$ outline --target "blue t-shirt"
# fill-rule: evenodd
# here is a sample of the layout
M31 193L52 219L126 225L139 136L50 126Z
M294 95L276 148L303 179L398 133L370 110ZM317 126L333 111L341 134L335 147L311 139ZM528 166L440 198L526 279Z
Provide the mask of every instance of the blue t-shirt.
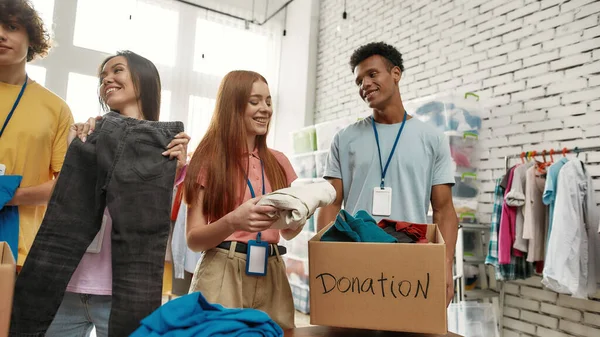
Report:
M564 164L568 162L567 158L563 157L558 161L553 164L548 168L544 191L543 196L543 203L549 206L549 225L547 238L549 238L552 227L555 202L556 198L556 190L558 175Z
M432 126L413 118L407 120L385 177L385 186L392 188L392 214L387 218L399 221L426 223L430 202L432 185L454 184L455 180L453 175L452 162L448 140L444 134ZM363 209L370 214L372 210L373 189L380 186L381 178L381 169L376 142L372 126L373 120L371 116L351 125L340 131L334 137L328 157L324 177L342 179L344 195L344 209L351 214ZM384 166L388 159L396 137L402 123L388 124L376 124L380 142L381 158ZM383 217L374 217L378 222Z

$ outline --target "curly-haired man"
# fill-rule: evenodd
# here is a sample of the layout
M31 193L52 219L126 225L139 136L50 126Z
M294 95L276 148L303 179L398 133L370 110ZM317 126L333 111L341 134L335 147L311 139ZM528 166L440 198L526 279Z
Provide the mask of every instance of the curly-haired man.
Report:
M448 139L433 127L409 116L403 106L399 85L404 69L402 54L394 47L382 42L374 42L362 46L355 50L350 59L350 66L359 95L372 111L372 115L347 127L336 134L332 143L324 176L336 188L337 196L335 203L320 210L318 224L319 230L335 219L343 204L345 209L352 214L359 210L370 212L377 220L384 218L415 223L426 223L430 202L433 210L433 221L438 224L446 242L447 284L447 305L453 296L452 266L458 227L458 222L452 200L451 186L455 183Z
M49 200L56 177L61 169L67 148L67 133L73 121L71 111L63 100L49 90L29 78L26 73L26 63L36 58L45 56L50 48L50 38L39 15L27 0L0 0L0 167L5 169L5 175L22 176L22 181L4 211L13 206L18 206L18 246L17 269L22 266L36 235L45 211L45 206ZM8 238L13 252L17 251L16 243ZM4 205L0 204L0 213Z

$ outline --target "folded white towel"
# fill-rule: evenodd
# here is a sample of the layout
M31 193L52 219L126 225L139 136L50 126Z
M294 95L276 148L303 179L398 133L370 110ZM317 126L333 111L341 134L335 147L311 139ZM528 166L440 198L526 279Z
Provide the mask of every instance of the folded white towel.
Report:
M277 221L273 224L272 229L297 229L305 224L307 220L313 215L317 208L326 206L331 204L335 201L336 195L335 189L328 181L310 184L281 189L263 196L256 205L269 206L273 206L279 210L268 214L271 218L279 217Z

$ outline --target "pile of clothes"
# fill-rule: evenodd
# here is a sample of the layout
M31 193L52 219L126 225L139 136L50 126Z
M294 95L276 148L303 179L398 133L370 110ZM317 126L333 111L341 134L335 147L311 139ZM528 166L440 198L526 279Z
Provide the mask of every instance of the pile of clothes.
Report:
M321 237L321 241L348 242L394 243L429 243L426 237L427 233L428 225L424 224L417 224L406 222L383 219L378 223L370 214L363 210L359 210L354 216L350 215L347 211L341 210L336 219L335 224L328 229Z

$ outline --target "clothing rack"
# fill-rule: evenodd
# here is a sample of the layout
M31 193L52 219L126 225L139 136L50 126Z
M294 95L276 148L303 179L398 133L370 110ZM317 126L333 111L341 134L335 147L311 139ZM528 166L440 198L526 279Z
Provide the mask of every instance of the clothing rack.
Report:
M563 149L555 153L554 149L549 150L544 150L539 152L537 151L523 152L520 154L509 155L505 156L505 169L508 170L509 166L510 159L519 158L523 158L521 159L543 156L565 155L568 153L574 153L578 154L581 152L589 152L600 151L600 146L593 146L591 147L586 147L580 148L576 147L572 149L563 148Z

